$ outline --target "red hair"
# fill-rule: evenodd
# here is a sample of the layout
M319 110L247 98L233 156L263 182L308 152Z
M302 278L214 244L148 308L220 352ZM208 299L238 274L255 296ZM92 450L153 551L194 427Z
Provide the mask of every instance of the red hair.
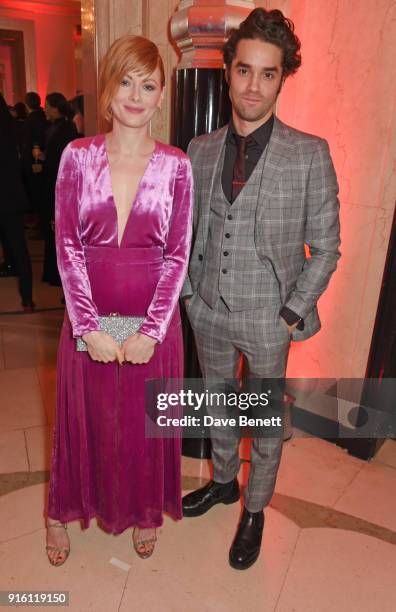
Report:
M111 129L112 119L110 108L111 102L118 88L123 77L129 72L137 72L148 75L153 73L159 67L161 79L161 86L163 87L165 83L165 73L162 59L159 53L158 47L151 41L144 37L132 35L126 35L113 42L101 62L99 72L99 83L98 88L99 102L98 106L100 123L105 132Z

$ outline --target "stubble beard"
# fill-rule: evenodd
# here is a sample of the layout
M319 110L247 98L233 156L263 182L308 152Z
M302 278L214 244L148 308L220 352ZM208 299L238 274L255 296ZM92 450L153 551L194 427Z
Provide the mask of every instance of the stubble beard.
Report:
M266 105L263 98L263 105L258 109L250 109L248 108L245 110L243 103L232 101L232 106L233 110L239 118L244 121L253 123L258 122L273 112L277 101L278 97L283 85L283 81L281 81L272 104Z
M238 105L234 105L233 109L237 116L242 120L250 123L254 123L259 121L265 117L271 110L272 107L262 107L259 109L247 109L245 110L242 106Z

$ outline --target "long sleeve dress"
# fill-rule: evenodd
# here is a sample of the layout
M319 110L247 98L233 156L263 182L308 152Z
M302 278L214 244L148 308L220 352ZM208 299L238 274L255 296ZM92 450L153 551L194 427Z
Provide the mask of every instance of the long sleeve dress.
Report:
M117 212L112 192L110 171L104 135L75 140L63 152L56 189L56 232L58 264L64 290L67 309L60 339L57 369L57 410L50 482L48 516L63 522L81 519L87 527L91 518L96 517L107 531L118 534L133 524L143 528L162 525L164 511L177 519L181 518L180 438L145 438L145 379L181 378L183 374L183 350L178 298L186 274L191 237L192 195L192 173L188 157L177 148L156 142L154 151L138 187L120 244L118 240ZM99 329L98 316L111 314L145 316L139 331L157 340L153 356L147 364L119 366L116 362L106 364L93 361L86 352L76 352L75 338Z

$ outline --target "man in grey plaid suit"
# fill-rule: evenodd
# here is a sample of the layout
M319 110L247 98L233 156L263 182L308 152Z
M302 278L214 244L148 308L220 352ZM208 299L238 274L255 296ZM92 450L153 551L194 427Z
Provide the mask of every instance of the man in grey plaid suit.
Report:
M339 254L338 186L327 143L322 139L290 128L275 117L273 111L283 81L298 69L301 62L299 42L292 23L276 10L255 9L231 36L223 50L232 108L232 120L229 125L214 132L194 139L189 147L195 182L194 241L188 275L182 294L195 337L199 359L204 378L212 382L235 378L241 354L248 376L254 379L283 378L291 339L297 341L309 338L321 328L316 305L336 267ZM272 437L255 437L252 444L250 473L242 516L229 555L229 562L235 569L245 569L255 562L259 554L264 523L264 508L272 497L281 455L282 435ZM183 516L199 516L218 503L233 503L239 499L239 485L236 477L239 469L239 435L226 435L219 429L212 429L212 454L215 478L204 487L185 496L183 500ZM309 257L305 252L305 244L309 249Z

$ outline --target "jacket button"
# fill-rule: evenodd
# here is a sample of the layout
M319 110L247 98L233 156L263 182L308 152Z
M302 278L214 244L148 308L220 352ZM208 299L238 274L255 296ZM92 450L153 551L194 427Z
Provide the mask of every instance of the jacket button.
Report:
M229 252L228 251L224 251L223 254L224 256L228 256L229 254Z
M234 219L233 218L233 217L230 213L228 216L227 214L227 219L230 220Z
M229 233L225 233L225 237L228 238L230 238L230 234Z
M204 255L200 254L198 256L199 261L202 261L203 260L203 256Z
M223 274L226 274L227 273L227 269L223 268L222 271Z

